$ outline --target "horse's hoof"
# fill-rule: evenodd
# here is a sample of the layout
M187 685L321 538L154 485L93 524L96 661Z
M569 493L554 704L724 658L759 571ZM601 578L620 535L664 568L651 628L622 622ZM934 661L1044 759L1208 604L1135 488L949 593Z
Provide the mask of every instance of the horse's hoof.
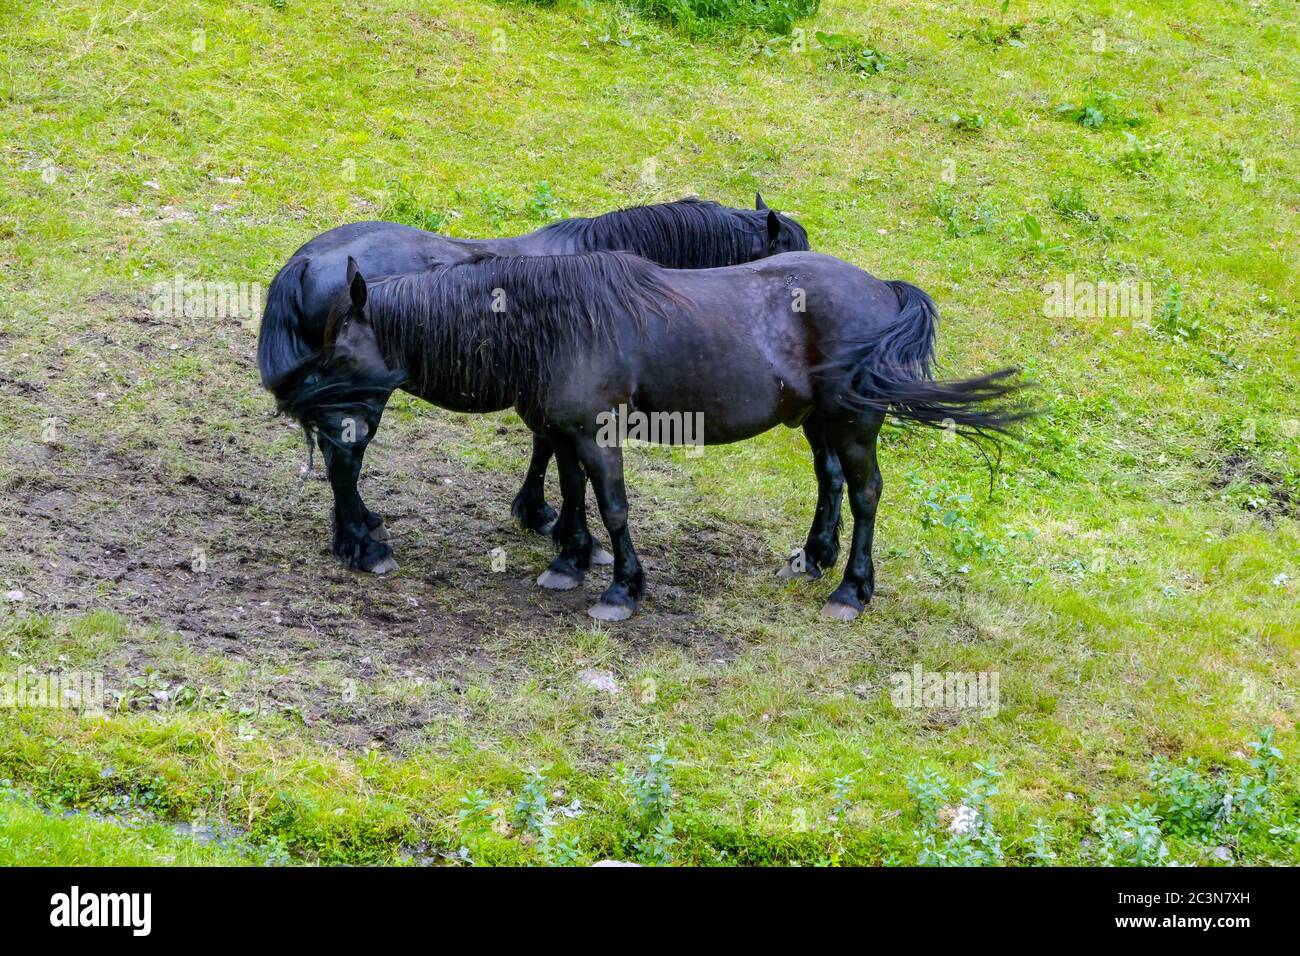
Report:
M399 565L391 554L386 556L372 567L368 569L369 573L380 575L399 569Z
M614 562L614 558L612 554L598 545L593 544L590 560L591 566L611 566Z
M558 513L548 505L544 503L539 508L526 509L517 504L512 509L512 515L523 529L545 536L550 535L558 520Z
M609 622L625 621L633 615L633 608L626 605L600 601L587 610L588 615L597 620Z
M575 589L582 585L582 578L569 575L548 568L538 577L536 583L541 587L548 589L565 591Z
M821 614L826 617L837 620L846 622L854 620L861 613L860 610L849 605L833 601L827 601L821 610Z
M390 534L384 525L381 524L369 530L369 536L374 540L380 542L387 542L390 538Z
M532 519L521 521L520 523L523 529L545 537L549 537L558 522L558 516L539 516Z

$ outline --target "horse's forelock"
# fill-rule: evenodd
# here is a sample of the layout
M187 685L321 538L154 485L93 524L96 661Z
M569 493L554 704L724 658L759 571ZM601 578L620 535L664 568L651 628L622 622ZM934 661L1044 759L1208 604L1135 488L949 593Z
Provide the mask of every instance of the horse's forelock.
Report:
M340 292L331 303L326 319L323 336L323 350L327 352L331 350L341 330L350 305L350 300L347 292Z

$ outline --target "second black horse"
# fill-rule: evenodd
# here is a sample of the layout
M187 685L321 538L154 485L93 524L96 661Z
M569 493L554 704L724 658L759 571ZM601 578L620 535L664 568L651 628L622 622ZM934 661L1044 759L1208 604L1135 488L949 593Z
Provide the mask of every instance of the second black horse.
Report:
M806 232L795 219L770 210L758 194L754 210L734 208L696 199L624 209L595 217L564 220L521 236L491 239L458 239L388 222L360 222L329 230L299 248L271 282L259 336L258 362L263 384L275 392L275 383L322 346L330 306L345 287L346 265L351 258L366 275L374 277L426 270L488 254L504 256L556 255L605 250L628 251L668 267L689 269L725 266L809 248ZM349 424L343 432L320 431L318 439L336 498L332 550L346 566L381 574L397 567L381 517L361 504L366 529L358 535L339 515L340 499L360 500L357 486L366 446L380 424L384 405L376 395L353 409L361 418L343 417ZM544 478L553 450L545 435L535 435L532 457L523 483L513 502L511 511L524 527L546 534L557 517L544 498Z

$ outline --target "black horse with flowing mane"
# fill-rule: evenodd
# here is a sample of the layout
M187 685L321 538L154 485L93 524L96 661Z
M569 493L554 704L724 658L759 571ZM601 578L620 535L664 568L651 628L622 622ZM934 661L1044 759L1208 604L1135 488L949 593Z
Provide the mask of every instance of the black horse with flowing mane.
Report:
M590 479L614 553L613 582L588 613L600 620L622 620L634 613L645 590L644 575L630 536L621 447L602 438L602 421L613 410L703 416L705 445L741 441L779 425L802 426L812 448L820 495L798 572L816 578L837 561L842 484L847 484L854 528L844 577L822 609L830 617L849 621L860 613L874 592L872 534L883 483L876 455L876 438L886 414L908 422L987 433L1008 431L1029 413L1009 398L1018 388L1012 368L962 380L935 381L931 375L938 312L928 295L906 282L881 280L834 257L812 253L781 254L750 264L703 270L670 270L631 255L605 252L528 258L484 256L426 271L367 281L353 262L346 267L346 289L331 306L322 349L274 383L283 409L320 434L336 433L340 419L399 385L432 403L461 412L489 412L514 407L535 434L544 435L555 450L564 500L552 533L560 552L537 582L555 590L578 587L591 564L592 542L585 519L585 486ZM365 533L359 498L339 501L339 521Z
M347 264L351 258L370 277L416 272L492 254L499 256L560 255L603 250L630 252L670 268L697 269L744 263L782 252L808 250L807 234L797 220L772 211L757 194L755 210L734 208L698 199L629 208L594 217L563 220L522 236L492 239L458 239L388 222L360 222L329 230L299 248L271 282L259 336L258 362L263 384L281 398L277 383L322 347L330 305L344 289ZM340 519L340 501L359 498L357 487L365 446L378 427L384 405L375 395L364 405L366 441L341 441L339 435L322 430L319 440L336 498L333 551L346 566L379 573L397 568L381 517L361 504L365 529L358 533ZM532 457L523 484L512 505L512 513L527 528L544 533L553 525L557 515L544 499L544 477L553 452L546 437L535 433Z

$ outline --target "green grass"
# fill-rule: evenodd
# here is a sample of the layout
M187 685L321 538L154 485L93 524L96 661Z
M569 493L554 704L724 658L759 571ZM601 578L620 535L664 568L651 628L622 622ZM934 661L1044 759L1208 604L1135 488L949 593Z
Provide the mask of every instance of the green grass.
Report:
M705 863L911 862L928 821L906 782L929 769L948 777L947 811L990 757L1004 775L988 800L1008 863L1033 862L1035 820L1050 824L1057 862L1098 862L1094 810L1138 803L1170 815L1150 762L1195 757L1215 780L1248 773L1246 743L1270 725L1287 760L1269 789L1268 825L1227 835L1233 861L1296 862L1300 600L1300 334L1296 7L1285 2L1160 4L830 3L791 35L683 30L615 3L240 2L0 4L0 442L0 591L24 590L25 601L0 602L1 667L98 669L125 707L101 721L36 709L0 712L0 773L22 797L0 803L0 862L236 862L238 851L190 844L163 824L206 814L307 862L390 862L470 856L481 863L562 860L549 838L578 837L579 856ZM325 549L327 491L313 481L294 499L302 439L271 413L253 368L256 322L148 318L153 284L176 277L263 284L300 242L342 221L388 216L465 237L525 231L552 219L695 193L739 205L756 191L806 224L815 248L927 289L945 312L939 355L954 373L1021 364L1047 413L1005 455L991 490L980 457L942 435L888 430L880 453L887 484L876 537L879 595L855 625L830 628L815 613L832 584L780 585L771 573L804 536L815 489L802 436L786 429L692 459L662 451L629 452L633 531L649 567L651 595L636 626L603 630L528 587L549 552L506 527L510 486L522 474L526 443L512 415L465 418L396 398L367 460L366 499L394 520L403 572L382 582L336 572ZM889 679L919 663L927 671L998 671L999 714L893 707ZM1152 319L1047 315L1043 287L1072 275L1081 282L1149 281ZM633 804L626 785L661 739L673 758L670 843ZM581 803L546 836L511 820L529 766L546 767L552 807ZM1161 821L1174 860L1215 863L1207 836ZM478 788L500 821L469 835L460 798ZM618 696L573 687L588 667L613 673ZM63 812L122 813L147 812L146 829ZM511 556L507 575L488 573L487 551L500 544ZM187 575L196 546L211 560L210 576Z
M114 824L89 820L52 819L37 809L6 807L0 817L0 857L6 865L21 866L59 865L90 866L138 866L161 865L189 866L210 865L239 865L245 862L236 854L206 849L190 840L176 838L158 828L141 832L126 830Z
M230 845L202 843L161 823L149 822L127 826L109 819L57 815L24 801L9 798L0 803L0 860L11 866L69 865L74 866L184 866L251 865L261 862L262 858L242 852Z

